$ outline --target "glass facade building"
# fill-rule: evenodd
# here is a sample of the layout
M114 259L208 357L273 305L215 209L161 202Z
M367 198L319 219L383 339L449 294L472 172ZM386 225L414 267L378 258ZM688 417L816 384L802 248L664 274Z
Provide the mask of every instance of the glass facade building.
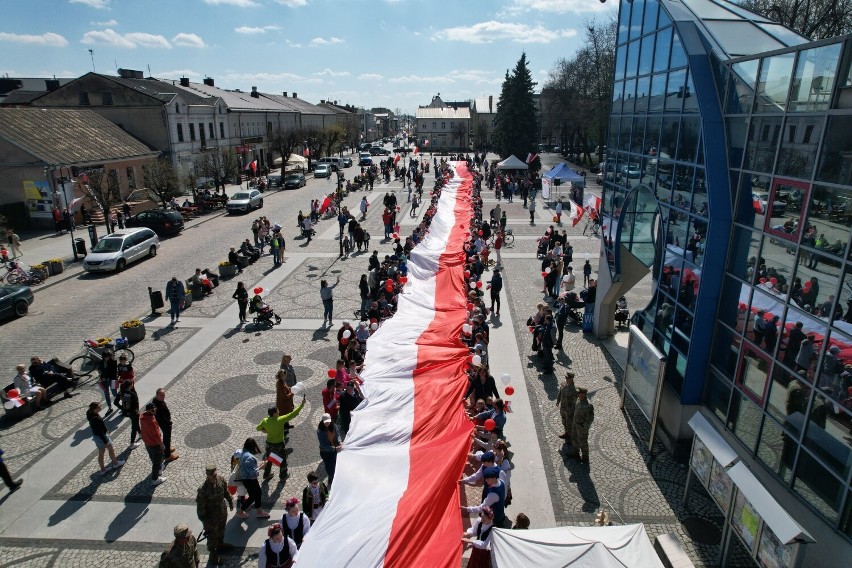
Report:
M602 253L610 268L610 285L616 292L628 266L638 261L652 272L654 290L650 304L633 315L635 324L667 358L664 389L683 407L708 407L749 465L761 468L775 494L803 506L845 545L852 543L852 258L849 245L852 222L852 36L812 42L788 29L722 0L622 0L619 11L616 61L602 203L604 234Z

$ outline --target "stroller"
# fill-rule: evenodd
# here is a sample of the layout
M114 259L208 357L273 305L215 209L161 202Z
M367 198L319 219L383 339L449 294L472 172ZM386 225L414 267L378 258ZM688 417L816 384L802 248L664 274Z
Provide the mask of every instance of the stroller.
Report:
M576 292L568 292L565 297L569 317L577 326L582 324L583 315L577 310L584 309L585 305Z
M542 259L547 255L548 251L548 242L549 240L547 236L542 236L544 237L539 238L537 242L537 258Z
M630 313L628 309L627 302L623 295L616 303L616 309L614 315L614 322L620 327L625 326L629 327L630 323Z
M264 302L263 301L260 295L256 295L249 304L249 312L255 314L252 322L257 325L266 324L273 325L281 323L281 317L274 313L273 308ZM273 324L273 317L275 321Z

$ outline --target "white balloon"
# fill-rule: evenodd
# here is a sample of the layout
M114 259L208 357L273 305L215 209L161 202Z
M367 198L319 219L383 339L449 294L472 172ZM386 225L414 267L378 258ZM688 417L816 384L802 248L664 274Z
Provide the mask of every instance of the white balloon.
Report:
M502 374L500 378L501 378L501 380L504 385L508 385L511 381L511 376L508 374Z
M570 280L570 276L568 275L564 275L562 279L563 282L568 282Z
M378 327L378 324L376 323L372 323L370 327L370 329L375 331Z
M463 333L468 334L470 334L472 330L472 326L469 324L465 323L464 325L463 323L462 329Z
M551 274L551 269L552 268L548 267L545 269L545 273L549 274L550 272Z
M475 288L476 284L475 281L471 281L470 280L469 285L471 289Z
M351 337L352 333L350 330L345 330L342 335L342 337L347 339Z
M304 384L305 383L297 382L296 384L291 387L291 391L295 397L296 396L303 394L306 388Z
M472 364L477 367L481 366L482 360L481 356L477 355L474 355L472 359Z

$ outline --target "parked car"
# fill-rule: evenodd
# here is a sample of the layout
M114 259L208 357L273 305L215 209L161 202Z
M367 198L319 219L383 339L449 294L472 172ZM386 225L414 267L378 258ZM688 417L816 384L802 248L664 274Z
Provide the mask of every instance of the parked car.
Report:
M763 215L767 214L768 202L768 194L764 193L752 192L753 207L756 213ZM787 205L786 202L775 199L772 203L771 217L782 217L786 212Z
M373 165L372 155L368 152L361 152L359 155L359 159L358 166L369 166Z
M263 198L261 192L256 189L251 189L247 191L239 191L232 196L228 201L226 205L228 213L233 213L242 212L247 213L254 209L258 209L263 207Z
M372 145L371 143L363 143L359 145L359 150L362 151L368 151L369 149Z
M292 173L287 175L284 179L284 189L297 189L306 186L306 179L303 173Z
M331 176L333 170L330 164L320 163L316 167L314 171L314 178L327 178Z
M28 286L20 285L2 285L0 288L0 319L4 319L12 316L19 317L25 316L28 312L29 305L33 303L34 299L34 295Z
M353 161L351 157L342 157L341 159L341 163L342 167L347 168L354 166L353 165Z
M155 231L158 236L165 236L178 234L184 227L184 222L182 216L176 211L160 209L139 212L125 220L125 227L146 227Z
M628 178L637 179L641 177L641 170L639 166L634 164L632 164L627 167L626 174Z
M386 156L390 154L390 151L383 147L377 147L375 146L370 148L369 152L371 156L382 155Z
M123 271L128 264L147 256L152 257L156 256L160 243L158 236L152 229L145 227L141 228L128 228L117 231L100 239L83 260L83 269L89 272L110 271Z
M282 175L271 175L267 177L269 187L282 187Z

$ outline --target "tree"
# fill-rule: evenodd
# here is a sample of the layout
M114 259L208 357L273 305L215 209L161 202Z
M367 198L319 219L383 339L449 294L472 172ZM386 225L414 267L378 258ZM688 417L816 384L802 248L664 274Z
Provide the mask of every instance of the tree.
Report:
M452 133L453 138L457 141L457 148L464 151L468 149L465 143L466 134L468 133L468 127L466 123L460 121L453 126Z
M340 146L346 138L346 130L341 124L333 124L324 129L324 142L326 151L325 154L330 156L340 151Z
M532 150L536 147L539 130L536 115L536 105L534 97L534 88L536 84L532 79L524 52L510 75L507 70L495 119L496 124L493 137L496 151L501 157L505 158L513 154L523 159Z
M270 142L270 147L282 160L282 171L286 170L287 163L291 154L296 150L301 147L304 141L304 134L298 130L278 128L272 135Z
M105 171L105 169L87 171L85 177L88 181L83 183L83 188L101 209L104 215L104 224L108 235L111 231L109 220L111 208L121 202L120 187L116 170Z
M162 158L154 160L143 166L143 178L146 188L156 194L164 208L168 206L168 202L174 197L178 196L180 192L179 181L178 176L169 160Z
M846 34L852 32L852 0L740 0L739 5L751 11L776 21L789 27L812 40L826 39Z

